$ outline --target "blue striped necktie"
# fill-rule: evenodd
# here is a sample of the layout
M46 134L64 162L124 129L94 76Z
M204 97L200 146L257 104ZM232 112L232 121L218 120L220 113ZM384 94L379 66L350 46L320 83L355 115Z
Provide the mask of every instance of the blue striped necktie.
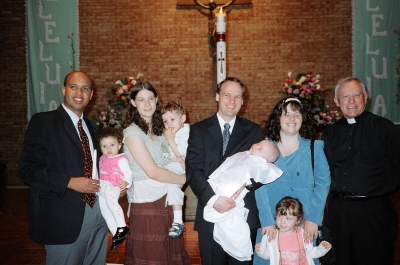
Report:
M230 136L230 131L229 133L230 125L229 123L225 123L224 125L223 138L223 148L222 152L224 156L226 149L226 148L228 144Z

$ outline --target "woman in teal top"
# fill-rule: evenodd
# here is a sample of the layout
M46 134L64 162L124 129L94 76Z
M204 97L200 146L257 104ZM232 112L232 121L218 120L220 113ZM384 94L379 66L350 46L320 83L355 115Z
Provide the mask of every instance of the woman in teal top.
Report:
M261 242L261 235L267 234L272 241L276 236L276 234L274 210L277 202L286 196L294 197L300 200L304 208L304 232L306 243L313 241L317 237L318 227L322 222L324 209L330 185L330 173L328 164L323 149L324 142L316 140L314 146L314 171L313 171L311 159L310 139L314 138L315 132L315 124L311 113L297 98L288 98L279 102L274 108L266 124L266 132L268 139L274 143L278 148L280 152L280 156L274 164L284 171L283 175L274 182L263 186L256 190L255 194L262 228L257 235L257 242ZM261 259L256 254L254 260L254 264L269 264L269 261ZM316 258L315 264L320 264Z

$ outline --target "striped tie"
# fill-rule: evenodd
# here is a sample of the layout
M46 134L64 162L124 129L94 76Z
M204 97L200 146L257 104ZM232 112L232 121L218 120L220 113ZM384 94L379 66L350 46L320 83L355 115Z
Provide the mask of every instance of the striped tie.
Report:
M226 149L226 148L228 144L230 136L230 131L229 133L230 125L229 123L225 123L224 125L223 138L223 148L222 152L224 156Z

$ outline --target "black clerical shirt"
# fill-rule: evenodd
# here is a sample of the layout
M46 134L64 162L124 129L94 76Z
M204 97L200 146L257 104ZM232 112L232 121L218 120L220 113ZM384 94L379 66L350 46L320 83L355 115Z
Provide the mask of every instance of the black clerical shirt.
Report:
M332 180L331 185L331 190L341 192L367 196L380 196L392 193L400 183L400 131L391 121L366 111L355 118L355 124L349 124L345 117L336 123L326 128L322 136L324 143L324 150L330 167Z

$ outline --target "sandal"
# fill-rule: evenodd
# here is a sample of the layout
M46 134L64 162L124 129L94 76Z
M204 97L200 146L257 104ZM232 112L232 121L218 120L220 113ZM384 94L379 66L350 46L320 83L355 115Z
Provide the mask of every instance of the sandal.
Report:
M186 230L186 229L183 224L177 223L173 223L171 228L169 230L169 238L180 238Z

